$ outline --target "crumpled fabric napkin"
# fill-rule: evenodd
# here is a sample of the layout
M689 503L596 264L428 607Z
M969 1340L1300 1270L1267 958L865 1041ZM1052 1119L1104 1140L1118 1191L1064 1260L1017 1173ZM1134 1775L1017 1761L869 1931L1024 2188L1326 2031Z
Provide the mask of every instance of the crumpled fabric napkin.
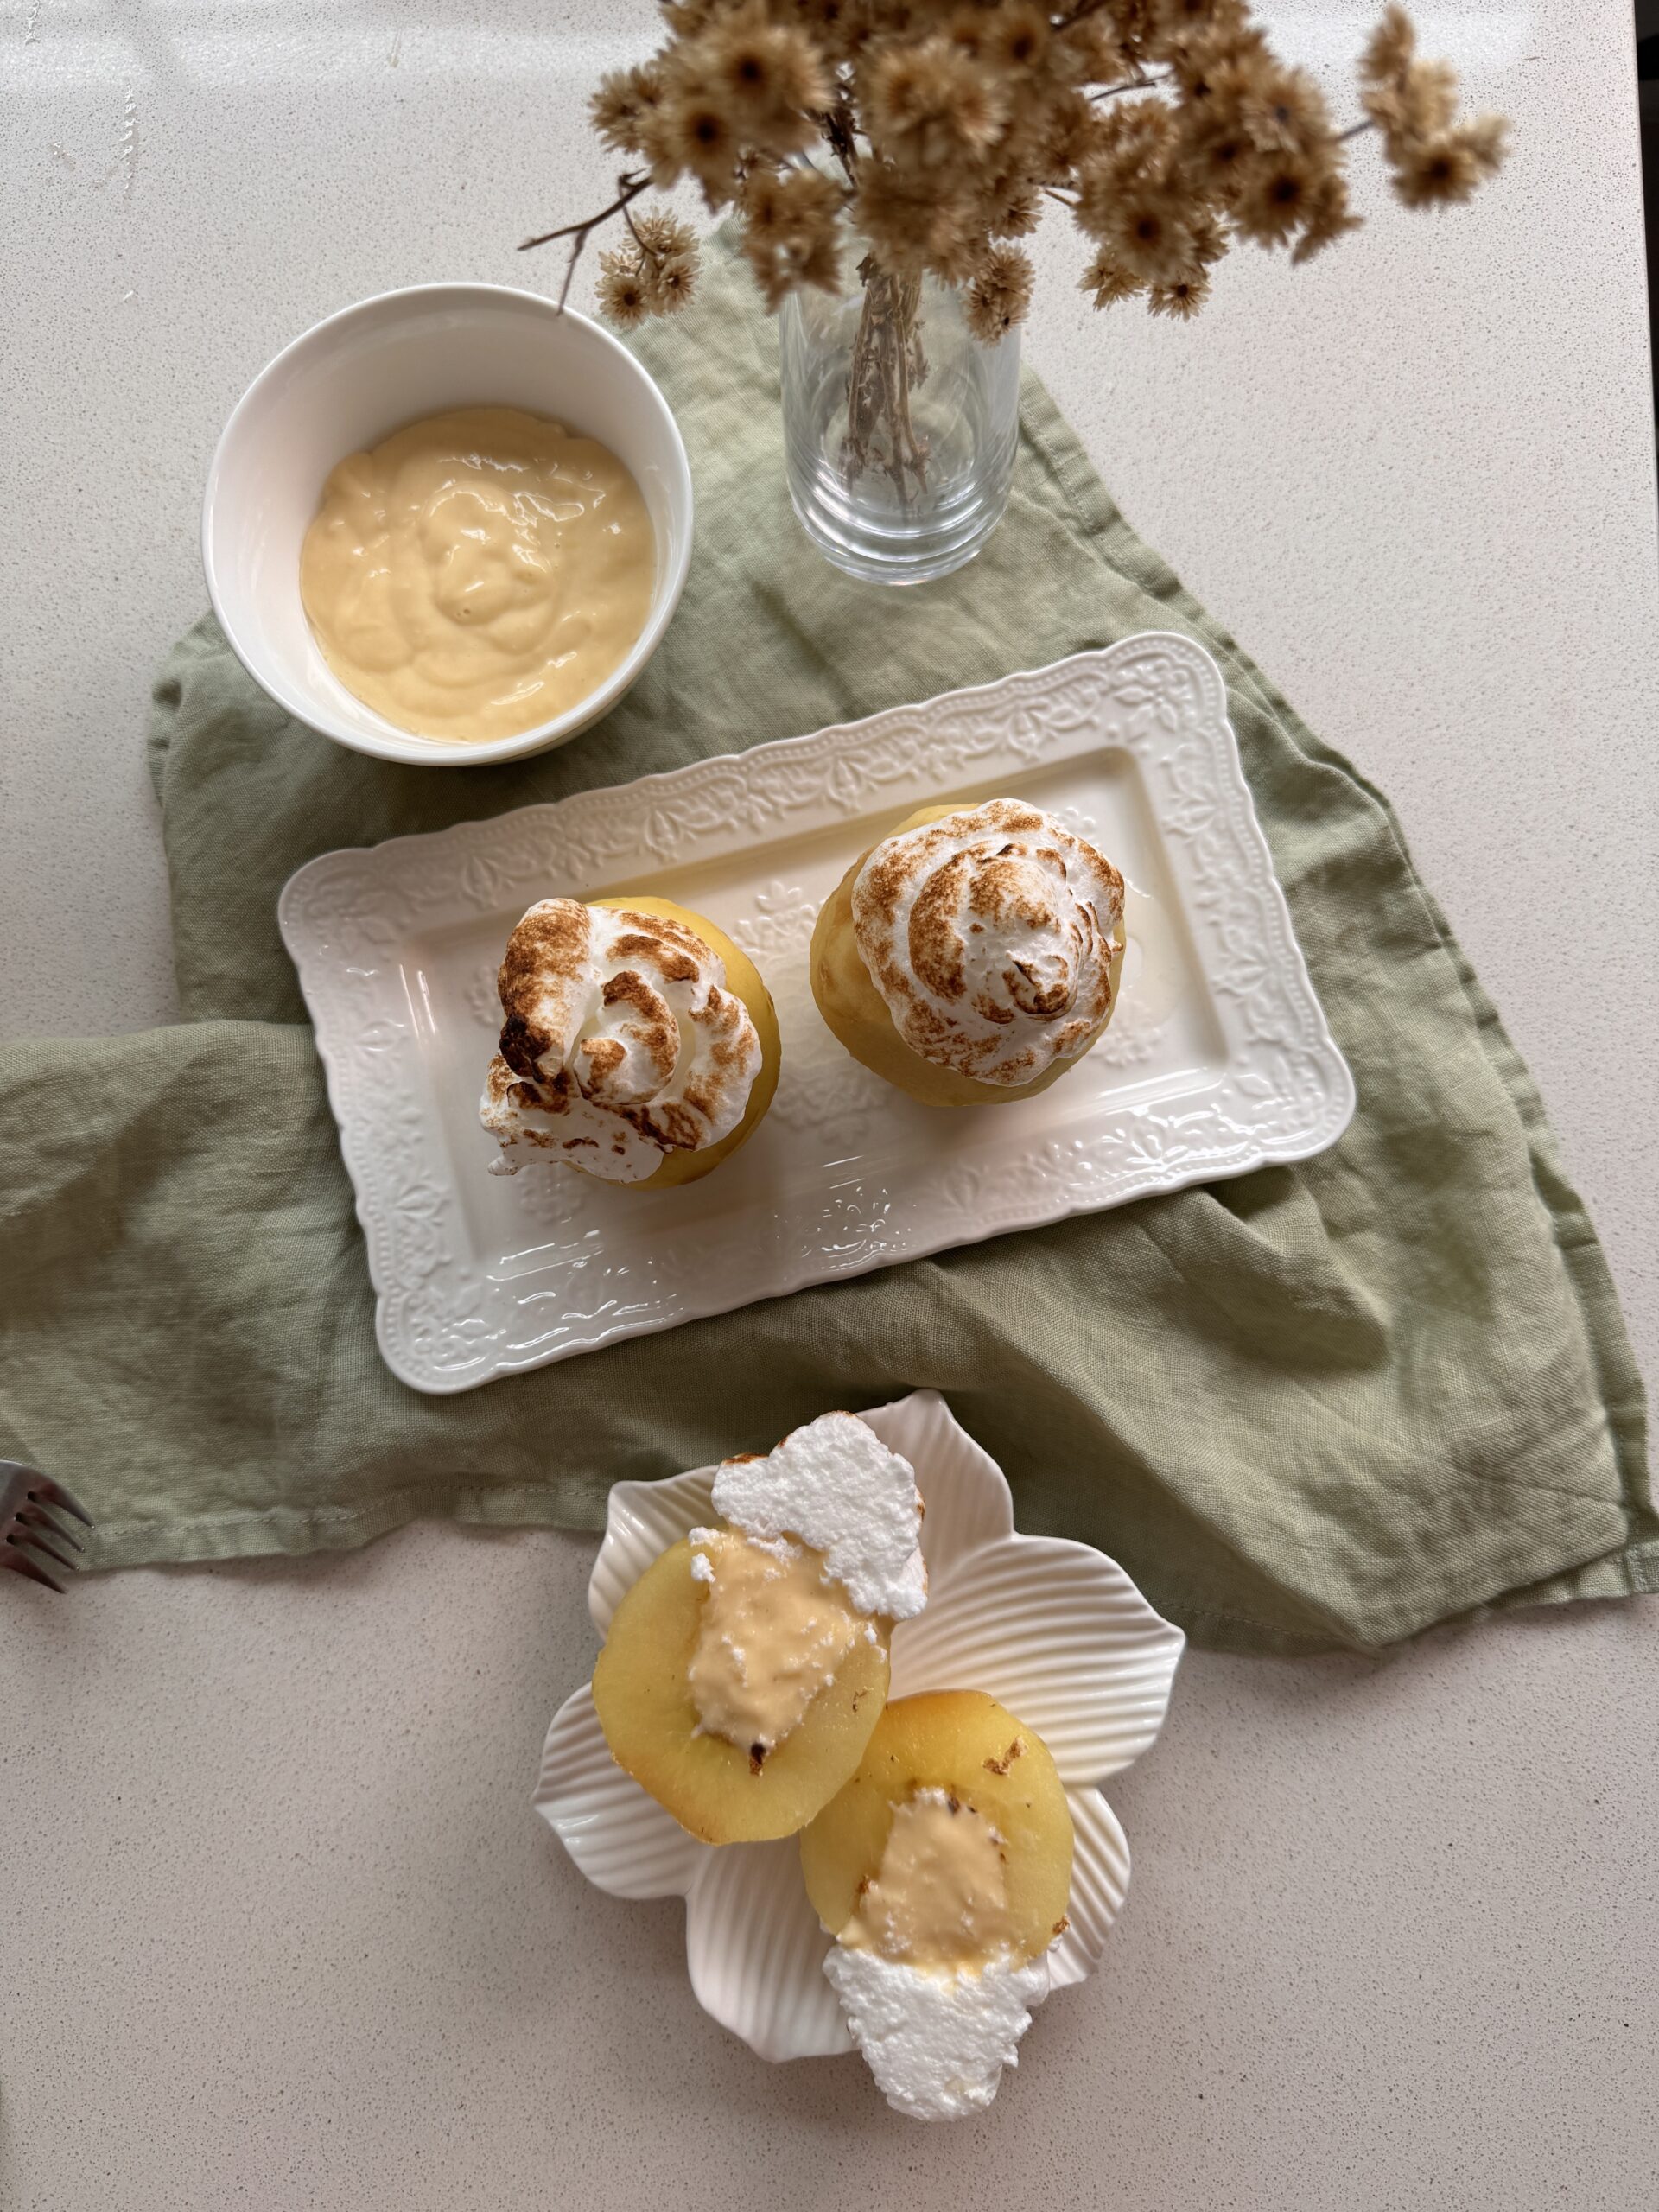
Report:
M719 245L691 309L637 341L682 422L698 489L697 539L686 594L661 650L627 700L569 748L519 765L437 774L361 759L293 723L246 677L208 619L179 644L158 680L149 741L168 851L183 1026L109 1042L29 1042L0 1049L0 1449L66 1478L99 1516L96 1564L194 1560L357 1545L419 1515L595 1529L613 1478L654 1477L773 1441L795 1422L931 1384L1011 1476L1020 1525L1101 1545L1200 1643L1280 1652L1380 1644L1484 1606L1659 1588L1659 1531L1647 1480L1643 1396L1599 1245L1560 1165L1537 1091L1410 859L1388 803L1313 734L1119 514L1044 390L1028 375L1010 513L983 556L953 579L904 594L858 586L826 568L797 528L784 489L774 332ZM378 1360L365 1257L301 995L276 929L276 898L291 869L317 853L559 797L1036 665L1153 626L1196 634L1222 665L1247 772L1316 987L1359 1087L1354 1125L1323 1158L989 1243L645 1338L451 1399L411 1393Z

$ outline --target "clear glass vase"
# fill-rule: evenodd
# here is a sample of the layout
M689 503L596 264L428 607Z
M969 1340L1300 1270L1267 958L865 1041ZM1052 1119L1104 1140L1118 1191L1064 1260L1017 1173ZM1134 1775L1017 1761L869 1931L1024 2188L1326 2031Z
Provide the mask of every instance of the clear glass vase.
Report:
M1007 505L1017 436L1019 344L1017 331L989 347L970 335L958 291L933 279L895 280L876 270L855 246L847 261L852 285L837 296L810 289L789 295L779 311L782 399L789 492L807 534L827 559L850 575L899 585L944 576L973 558L993 532Z

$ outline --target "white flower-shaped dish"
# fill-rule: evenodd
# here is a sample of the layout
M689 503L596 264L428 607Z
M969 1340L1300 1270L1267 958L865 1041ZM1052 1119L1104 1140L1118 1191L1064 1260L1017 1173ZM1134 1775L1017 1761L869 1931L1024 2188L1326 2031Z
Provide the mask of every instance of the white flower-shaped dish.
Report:
M1095 1967L1127 1893L1131 1864L1125 1834L1097 1786L1146 1751L1161 1728L1185 1637L1153 1610L1124 1571L1103 1554L1077 1542L1017 1535L1009 1488L999 1468L957 1424L939 1394L924 1390L860 1416L913 1467L925 1507L922 1546L931 1580L926 1611L892 1631L890 1699L935 1689L978 1689L995 1697L1045 1740L1065 1786L1076 1835L1067 1930L1047 1955L1051 1991L1081 1980ZM804 1893L797 1839L713 1847L694 1838L613 1761L586 1685L561 1707L547 1738L535 1803L582 1873L599 1888L621 1897L685 1897L689 1977L702 2008L768 2061L840 2055L855 2048L822 1964L831 1945ZM711 1515L712 1466L653 1483L618 1483L610 1492L607 1531L589 1584L589 1611L602 1637L623 1595L656 1557Z

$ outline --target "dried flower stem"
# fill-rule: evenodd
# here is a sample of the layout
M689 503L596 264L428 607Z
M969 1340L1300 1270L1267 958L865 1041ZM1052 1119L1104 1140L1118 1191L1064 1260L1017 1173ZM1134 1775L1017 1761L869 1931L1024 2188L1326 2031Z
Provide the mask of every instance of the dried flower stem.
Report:
M843 79L837 84L836 102L829 110L813 117L850 187L857 185L856 120L850 87Z
M1139 73L1134 78L1112 86L1090 91L1087 96L1091 102L1100 102L1116 98L1127 92L1154 89L1173 82L1173 71L1164 71L1154 74Z
M639 235L627 212L631 203L650 188L650 177L643 173L624 173L617 177L618 198L593 217L522 240L518 251L528 251L567 237L574 239L557 303L559 312L564 309L579 257L591 234L620 212L637 240Z
M921 279L893 277L867 256L858 270L865 289L849 376L848 429L842 466L849 484L873 465L891 479L902 502L926 488L927 444L914 430L910 405L912 390L927 375L918 329Z
M651 261L653 266L660 268L666 257L640 232L627 206L624 203L621 211L624 221L641 255Z

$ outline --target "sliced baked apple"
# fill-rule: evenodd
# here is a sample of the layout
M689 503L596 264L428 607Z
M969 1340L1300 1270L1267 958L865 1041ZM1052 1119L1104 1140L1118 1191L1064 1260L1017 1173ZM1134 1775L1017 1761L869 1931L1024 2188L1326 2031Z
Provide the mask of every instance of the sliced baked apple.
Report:
M687 1541L677 1543L648 1569L620 1604L594 1671L592 1693L601 1724L617 1761L691 1833L714 1844L781 1837L799 1831L856 1768L881 1711L888 1683L887 1630L853 1612L821 1580L821 1555L803 1550L792 1563L817 1590L797 1586L804 1604L818 1599L823 1627L846 1626L849 1635L826 1679L805 1701L798 1719L774 1743L751 1734L747 1742L710 1732L694 1690L694 1676L710 1672L711 1656L701 1652L704 1613L715 1600L711 1586L693 1574L695 1561L710 1555ZM785 1663L802 1688L809 1677L797 1642ZM736 1721L732 1699L721 1709Z
M1071 1811L1052 1758L1038 1736L982 1692L938 1692L906 1698L884 1708L854 1777L801 1834L804 1885L823 1924L837 1939L824 1964L855 2037L890 2103L914 2118L952 2119L988 2105L1049 1981L1045 1954L1065 1929L1074 1846Z
M886 1706L870 1736L855 1776L801 1835L802 1862L808 1893L825 1928L839 1936L877 1886L895 1814L924 1793L941 1794L960 1809L947 1820L969 1816L966 1828L993 1832L998 1839L1003 1891L997 1941L1026 1959L1042 1955L1060 1930L1070 1889L1073 1834L1070 1809L1052 1758L1038 1737L995 1700L977 1691L921 1694Z
M758 1840L797 1834L856 1770L887 1697L890 1624L921 1609L926 1584L918 1545L921 1511L912 1469L854 1416L833 1413L795 1432L770 1454L727 1461L716 1473L712 1497L720 1524L694 1530L652 1564L620 1604L593 1676L594 1705L613 1757L692 1834L712 1844Z

